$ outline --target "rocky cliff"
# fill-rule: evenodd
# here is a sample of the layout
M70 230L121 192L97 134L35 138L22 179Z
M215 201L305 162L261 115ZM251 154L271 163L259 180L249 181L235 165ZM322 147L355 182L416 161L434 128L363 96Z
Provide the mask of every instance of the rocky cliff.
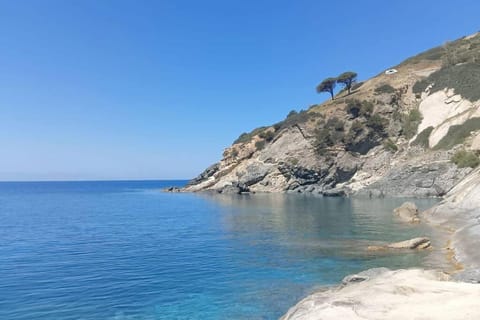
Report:
M222 160L210 167L190 182L184 191L213 190L219 192L310 192L326 195L361 194L369 196L444 196L467 175L478 162L475 158L480 150L480 34L475 34L422 53L366 81L357 83L350 94L345 91L338 93L334 100L311 106L308 110L290 113L285 120L270 126L263 127L241 135L232 145L224 151Z
M347 276L339 287L325 289L311 294L292 307L281 319L285 320L332 319L405 319L405 315L412 319L478 319L480 315L478 305L480 294L480 253L478 249L480 244L480 168L476 168L447 194L442 202L422 214L422 218L439 226L448 233L449 245L446 249L452 253L458 267L453 275L431 270L399 270L391 271L384 268L371 269L355 275Z

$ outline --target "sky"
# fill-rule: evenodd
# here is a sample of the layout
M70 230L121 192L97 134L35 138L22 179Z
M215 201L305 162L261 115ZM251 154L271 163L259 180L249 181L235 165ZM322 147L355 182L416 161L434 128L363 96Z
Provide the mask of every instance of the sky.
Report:
M249 0L173 0L169 1L121 0L0 0L0 180L190 179L220 158L223 152L241 133L280 121L292 110L305 109L328 98L327 94L316 94L315 87L323 79L350 70L357 72L360 80L368 78L422 51L480 30L478 16L480 1L387 1Z

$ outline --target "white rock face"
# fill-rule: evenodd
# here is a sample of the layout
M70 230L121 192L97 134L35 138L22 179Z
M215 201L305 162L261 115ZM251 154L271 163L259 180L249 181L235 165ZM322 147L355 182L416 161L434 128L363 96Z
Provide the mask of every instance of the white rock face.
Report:
M473 150L480 151L480 133L478 134L473 138L471 148Z
M480 117L480 111L478 108L478 103L475 104L463 98L459 95L455 95L452 89L447 89L433 93L427 97L419 104L419 111L423 114L423 119L418 128L418 134L429 127L434 127L429 139L430 147L434 147L448 132L448 129L453 125L458 125L473 117ZM415 137L410 141L414 141Z
M429 239L424 237L418 237L420 238L416 238L399 242L392 243L388 245L387 244L387 248L394 249L424 249L429 248L431 244Z
M462 264L467 272L475 271L477 273L474 278L470 278L461 276L460 279L480 281L480 250L477 250L480 246L480 168L477 168L452 189L444 200L437 206L425 212L424 217L429 221L443 226L447 226L453 231L452 244L456 261Z
M445 274L433 271L415 270L399 270L395 271L386 271L361 282L354 282L342 287L312 294L293 307L280 319L287 320L336 320L340 319L359 320L369 319L374 320L435 319L440 320L472 320L480 319L480 309L477 304L480 299L480 285L475 284L445 281L449 278Z

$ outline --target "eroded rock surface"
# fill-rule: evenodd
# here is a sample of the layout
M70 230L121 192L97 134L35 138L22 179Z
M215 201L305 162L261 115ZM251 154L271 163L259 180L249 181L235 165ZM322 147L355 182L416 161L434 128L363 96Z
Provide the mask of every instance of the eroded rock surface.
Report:
M374 276L360 275L352 277L341 286L336 288L312 294L290 309L281 319L286 320L336 320L340 319L359 320L369 319L376 320L432 319L439 320L469 320L480 319L480 309L477 304L480 299L480 286L475 284L447 281L450 277L441 272L420 270L399 270L395 271L383 270L374 271Z

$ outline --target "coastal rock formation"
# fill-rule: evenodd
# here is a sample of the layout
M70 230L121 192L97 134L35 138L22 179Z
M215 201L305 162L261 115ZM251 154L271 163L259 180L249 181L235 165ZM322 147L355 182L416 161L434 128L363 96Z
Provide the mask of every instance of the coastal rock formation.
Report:
M463 266L463 271L459 273L456 277L461 280L475 282L480 282L480 250L477 249L480 247L480 168L477 168L460 183L451 190L440 204L425 212L423 215L429 222L451 230L452 234L451 244L454 254L454 259Z
M417 237L419 238L415 238L403 241L388 244L384 246L369 246L366 250L373 251L385 250L394 249L411 249L409 250L418 249L426 249L431 247L431 243L429 238L424 237Z
M441 48L434 48L409 59L395 67L396 73L382 73L355 86L350 93L340 91L334 100L311 106L308 110L298 112L292 111L283 121L242 134L223 154L223 158L217 163L209 167L182 190L189 192L211 190L224 193L231 192L308 192L330 196L338 196L356 194L370 197L401 196L443 197L472 170L469 166L453 164L451 160L458 150L479 150L480 140L480 63L480 35L476 34L450 43L450 50L455 51L456 60L452 61Z
M448 281L449 277L443 273L434 271L416 270L401 270L393 271L376 269L371 276L360 274L352 278L357 280L344 282L342 286L315 293L309 296L290 309L281 319L286 320L330 320L347 319L352 320L359 319L383 320L404 319L469 320L480 319L480 308L478 308L478 302L480 298L480 286L473 284Z
M418 237L420 238L416 238L404 241L392 243L388 245L387 244L387 248L392 249L424 249L429 248L431 244L429 239L424 237Z
M420 222L419 216L419 212L417 207L414 203L410 202L405 202L399 207L394 209L393 212L394 214L404 221L412 223L416 223Z

